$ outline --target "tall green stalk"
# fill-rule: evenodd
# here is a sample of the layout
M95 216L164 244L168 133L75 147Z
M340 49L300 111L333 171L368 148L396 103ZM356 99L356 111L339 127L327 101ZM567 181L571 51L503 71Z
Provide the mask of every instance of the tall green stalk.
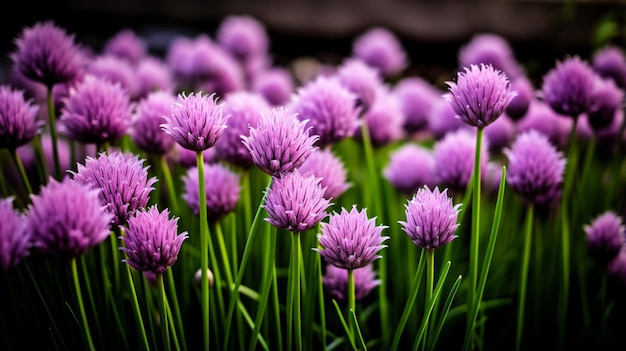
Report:
M203 155L203 151L196 151L196 158L198 171L199 197L200 202L199 206L200 222L200 236L201 246L200 250L202 275L201 284L202 317L203 323L203 343L205 351L209 351L209 288L208 271L209 231L207 217L206 192L205 176Z
M58 139L56 125L56 121L54 101L53 94L53 86L48 86L47 93L48 119L49 126L52 144L53 155L54 165L54 175L56 179L61 179L61 170L58 152Z
M172 213L178 213L179 209L177 196L170 169L165 156L160 156L160 166L162 173L163 177L165 180L168 192L168 196L169 204Z
M534 205L530 204L527 208L524 238L524 244L522 254L522 260L519 281L518 300L517 319L516 350L520 350L524 326L524 312L526 296L528 269L530 258L530 253L532 238L532 232L534 212Z
M434 254L434 250L426 250L426 264L427 266L425 298L424 311L428 311L429 305L431 301L433 293L434 283L434 269L435 263ZM422 341L425 349L426 349L427 342L429 318L425 318L424 323L426 324L423 339Z
M27 192L26 198L28 198L28 194L32 194L33 192L32 188L22 162L17 152L17 149L14 148L10 150L11 156L18 170L21 179L24 184L25 187Z
M77 262L76 257L71 257L71 267L75 290L80 311L83 324L84 333L88 344L89 350L95 351L95 347L92 338L84 305L79 279L77 267Z
M166 305L166 298L164 285L163 278L163 274L156 274L156 285L158 297L158 302L160 314L160 324L163 344L164 350L168 351L171 350L169 331L168 315Z

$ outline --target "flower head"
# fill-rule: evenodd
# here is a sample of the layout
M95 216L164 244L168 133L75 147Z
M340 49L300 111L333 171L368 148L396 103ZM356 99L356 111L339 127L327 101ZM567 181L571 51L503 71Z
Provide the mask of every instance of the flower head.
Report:
M583 229L586 235L587 248L590 255L603 264L607 264L612 260L617 257L626 241L625 227L621 218L614 211L607 211L594 219L590 224L584 225Z
M393 93L399 100L404 118L403 119L403 128L406 133L412 134L427 128L429 119L436 102L441 98L441 93L434 87L430 83L419 77L415 76L402 79L393 89Z
M130 136L134 143L141 149L151 154L158 155L164 155L170 151L175 146L175 140L168 134L163 131L161 126L165 121L164 117L170 113L171 106L175 103L176 99L172 94L162 91L156 91L151 93L141 100L138 103L131 121Z
M26 27L15 41L18 50L11 56L15 64L15 69L29 79L42 83L48 87L61 83L73 81L80 73L82 69L82 59L80 51L74 40L74 35L68 35L66 31L51 21L37 22L33 27Z
M268 49L269 43L269 39L263 24L255 18L245 15L232 15L225 18L220 24L217 30L216 35L217 42L231 54L239 60L243 62L255 56L265 53Z
M154 177L148 178L148 166L143 166L144 159L140 160L138 155L126 154L117 151L109 153L102 153L96 158L88 156L84 164L78 164L76 172L70 171L74 180L100 190L99 197L108 212L115 215L111 222L115 225L124 224L134 212L147 206L150 192L154 189L153 184L158 180Z
M228 117L223 114L223 104L218 104L214 93L209 96L205 95L200 92L196 93L191 92L188 96L183 93L178 95L177 102L171 106L171 114L164 116L166 122L160 126L167 133L171 135L180 146L193 151L202 151L207 149L213 147L224 131Z
M3 223L0 227L0 270L6 272L15 267L29 254L31 233L28 229L25 216L13 208L13 197L0 199L0 223Z
M506 115L505 115L495 121L484 129L484 135L488 142L489 152L493 154L499 153L504 147L508 146L513 139L516 131L514 122Z
M221 46L204 37L201 36L195 40L192 53L192 70L193 78L198 80L192 85L201 90L213 92L218 96L222 97L228 93L243 89L245 85L244 71L240 63Z
M139 61L135 69L135 74L137 82L137 89L136 94L137 98L142 98L155 91L162 91L170 93L174 92L175 84L173 74L168 66L161 60L151 56L147 56Z
M432 133L436 140L440 140L447 134L455 131L463 127L468 127L461 119L456 118L456 113L450 103L442 99L440 99L434 104L432 112L428 121L428 126L431 133Z
M290 72L285 68L274 68L268 69L258 74L252 82L252 90L264 97L269 104L274 107L286 104L295 90L295 84Z
M594 89L592 95L592 104L589 111L587 113L588 122L593 129L597 131L607 127L611 125L615 116L617 111L619 110L624 98L624 92L615 84L613 80L600 78L599 77L595 79Z
M412 195L419 189L424 186L435 186L436 180L434 170L434 158L431 150L419 145L412 143L407 143L394 150L390 155L389 162L383 170L384 176L397 191L405 195Z
M100 145L116 140L125 134L129 128L132 112L132 105L126 91L122 89L120 85L94 76L87 76L77 86L70 88L70 92L61 111L59 131L74 140L84 143L93 143Z
M511 148L503 151L508 158L507 184L521 196L523 200L531 204L549 205L560 196L560 189L563 179L563 175L566 161L551 143L546 136L536 131L532 130L518 135Z
M516 121L522 118L527 112L530 104L535 98L534 88L530 80L526 76L522 75L514 79L511 83L511 91L517 92L517 94L510 102L505 109L505 113L512 119Z
M377 89L382 85L383 81L377 70L359 59L353 58L347 58L337 69L336 75L339 81L346 88L357 96L356 104L366 111L371 106L376 98Z
M382 243L390 237L382 236L382 231L389 227L381 225L376 227L376 218L368 219L365 209L358 211L355 204L349 213L344 207L340 213L335 212L331 215L328 223L321 223L321 233L317 236L322 249L312 248L316 251L329 263L339 268L348 269L358 269L366 266L382 256L378 255L379 251L387 246Z
M551 143L557 147L563 146L566 140L569 129L571 129L571 121L563 116L558 114L547 105L544 101L539 100L535 100L530 103L529 109L526 115L516 123L518 134L531 130L535 130L547 136Z
M308 120L313 134L320 136L316 145L322 148L336 143L353 135L358 122L360 110L356 105L357 97L339 82L337 78L325 76L319 76L315 79L308 82L302 87L298 89L297 94L293 96L289 104L288 109L297 115L300 120Z
M607 267L607 272L610 277L621 285L622 288L626 288L626 246L623 246L618 255L614 259L610 261Z
M462 121L471 126L484 127L490 124L502 115L505 109L510 102L517 94L516 92L511 92L509 81L505 74L489 65L480 64L480 66L476 65L472 65L464 68L464 72L459 72L457 82L447 82L449 89L449 93L444 95L444 99L449 102L457 115Z
M550 70L543 78L542 90L543 100L556 112L560 114L575 118L588 111L592 103L592 96L594 85L594 78L595 74L589 64L578 56L569 57L563 61L557 62L555 67Z
M453 205L452 199L447 196L447 188L440 192L438 187L431 191L428 187L422 187L415 195L405 206L406 221L399 221L406 233L417 246L429 250L434 250L447 244L457 237L455 233L459 225L457 222L461 204Z
M348 297L347 288L348 290L348 271L343 268L339 268L333 265L327 265L322 279L324 287L330 296L335 299L342 301L346 301ZM372 290L381 284L380 280L376 279L376 275L371 264L369 264L361 268L355 269L353 271L355 295L355 300L359 301L364 299L369 295Z
M0 148L15 149L31 141L37 134L42 124L37 118L37 114L39 107L30 100L26 100L22 90L14 89L7 85L2 85L0 88Z
M393 32L383 27L372 27L354 39L352 50L352 55L378 70L382 76L391 76L400 73L407 65L407 56L402 44Z
M225 101L223 113L230 116L227 123L227 127L218 141L215 145L216 152L222 160L243 168L248 169L254 165L251 154L241 140L241 136L248 136L250 131L250 126L256 126L261 118L262 114L270 113L271 107L262 96L244 90L230 93L225 97Z
M516 60L512 49L508 41L502 36L492 33L478 33L472 37L468 43L461 47L458 53L459 67L469 67L470 65L491 64L494 68L503 72L509 77L513 79L522 74L522 68Z
M217 220L225 216L234 210L239 199L240 192L239 179L238 175L218 162L214 164L205 164L205 180L206 202L208 218L212 220ZM183 177L184 191L182 196L189 206L194 214L198 215L200 209L198 168L196 166L188 169Z
M274 176L284 173L291 172L302 165L302 164L316 148L314 144L319 139L317 135L309 135L310 127L306 127L307 121L300 121L296 115L283 107L273 108L270 113L262 116L256 128L251 126L249 136L241 136L242 141L251 154L254 164L267 174Z
M294 232L302 232L308 230L314 226L327 216L326 210L330 205L330 201L324 197L324 190L320 184L320 178L316 178L312 173L302 174L296 169L293 172L287 173L273 179L272 185L267 191L267 196L263 208L267 211L269 216L266 220L275 227L285 229Z
M133 65L135 65L142 59L147 56L147 44L145 40L137 35L138 34L131 29L126 28L119 31L107 40L105 43L102 51L104 55L109 55L117 57L124 60Z
M50 176L49 182L41 188L39 194L31 194L32 202L29 206L27 216L28 225L33 241L33 245L43 252L65 256L74 257L84 254L91 248L99 244L108 237L110 230L110 225L113 215L104 210L99 198L100 190L78 182L66 177L60 182Z
M169 212L167 209L161 212L160 213L155 204L148 209L142 209L129 218L127 226L124 230L126 234L119 238L124 241L124 247L118 248L127 254L127 259L121 260L134 268L141 271L149 271L155 274L162 274L171 266L176 262L181 247L184 240L188 238L187 231L178 235L178 218L169 219Z
M320 183L321 187L325 189L324 196L327 199L337 199L342 193L351 186L346 180L347 176L347 172L342 161L329 149L318 150L311 154L298 169L303 174L310 172L317 177L321 179Z
M135 98L138 90L135 69L129 62L119 57L110 55L111 56L101 56L97 57L91 61L87 68L87 74L95 76L109 81L113 83L118 83L127 93L130 97Z
M475 132L467 128L464 128L447 134L433 146L433 154L435 162L434 169L435 174L438 184L445 188L449 188L449 191L455 195L459 192L466 189L474 169L474 161L476 145L476 137ZM489 156L488 151L488 141L483 137L483 143L481 147L481 175L486 173Z
M592 69L602 77L614 80L615 84L621 88L626 88L626 56L624 52L620 47L613 45L608 45L599 49L593 54L592 63Z
M399 100L394 94L392 94L387 86L381 86L378 90L376 99L371 107L363 114L362 123L366 123L369 133L371 142L374 147L380 147L388 145L396 141L402 137L404 132L403 126L404 118ZM361 128L355 130L355 137L362 140Z

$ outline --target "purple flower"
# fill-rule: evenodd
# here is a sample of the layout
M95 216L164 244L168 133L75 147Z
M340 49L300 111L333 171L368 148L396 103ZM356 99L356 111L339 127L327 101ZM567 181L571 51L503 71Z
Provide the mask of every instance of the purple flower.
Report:
M534 100L535 96L534 88L531 82L527 77L522 75L514 79L511 83L511 91L517 92L517 94L510 102L505 109L505 112L511 119L516 121L522 118L527 112L531 101Z
M342 161L333 153L331 149L325 149L321 150L317 149L311 154L298 169L303 174L310 172L317 177L321 179L320 183L321 187L325 189L324 196L327 199L335 199L342 195L346 189L351 186L346 180L347 176L347 172Z
M407 56L401 43L392 31L382 27L372 27L354 39L352 50L352 56L361 60L378 70L384 76L392 76L401 72L407 65Z
M381 257L377 252L388 246L381 244L390 237L382 236L382 232L387 226L376 226L376 218L368 219L365 208L359 212L355 204L349 213L343 206L340 213L334 212L329 218L329 223L321 223L321 234L317 235L319 242L323 249L312 248L316 251L324 258L326 262L340 268L353 270L364 267Z
M330 200L324 197L324 193L325 189L320 185L320 179L309 173L303 174L296 169L292 172L284 174L279 177L274 177L272 185L267 191L266 201L263 207L267 212L269 216L265 220L277 228L285 229L294 232L303 232L311 228L317 224L327 216L326 210L330 205Z
M337 267L333 265L326 265L325 273L322 279L324 287L330 296L334 299L342 301L347 301L348 277L348 271L345 269ZM369 264L361 268L355 269L353 271L355 295L355 300L359 301L364 299L369 295L372 290L381 284L380 280L376 279L376 275L371 264Z
M37 22L33 27L26 27L15 41L17 49L11 56L15 64L15 69L29 79L42 83L48 87L61 83L73 81L79 74L82 69L82 59L80 51L74 40L74 36L67 34L65 30L51 21Z
M266 114L270 112L271 107L262 96L244 90L230 93L225 97L223 113L230 116L227 123L227 127L218 141L215 145L217 155L223 160L244 169L248 169L254 166L251 155L246 146L242 143L241 136L248 136L250 131L250 126L256 126L261 118L261 114Z
M240 192L239 179L238 174L218 163L214 164L205 164L205 180L206 204L208 211L208 218L215 221L220 219L234 210L239 199ZM199 215L200 202L198 190L199 188L198 168L196 166L188 169L183 177L184 191L182 196L189 206L195 215Z
M499 153L502 149L510 144L514 137L516 131L514 123L506 114L499 118L484 129L485 138L486 138L488 142L489 152L493 154Z
M145 40L137 35L132 29L125 28L119 31L105 42L102 53L105 55L110 55L124 60L132 65L136 65L141 60L147 56L147 44Z
M232 15L226 17L220 24L217 29L216 36L217 42L231 54L239 60L243 62L255 56L263 54L268 50L269 43L269 39L264 26L261 22L251 16L241 15Z
M176 101L175 97L170 93L163 91L156 91L148 94L144 99L139 101L131 121L130 136L134 143L142 150L155 155L164 155L170 151L174 146L176 142L171 136L163 131L161 126L165 121L164 117L170 113L171 107Z
M99 56L90 62L87 68L87 74L95 76L109 81L113 83L118 83L127 93L130 97L135 98L137 95L137 83L135 69L129 62L121 58L114 56Z
M508 78L500 71L492 67L494 66L481 64L480 66L476 65L472 65L464 68L464 72L458 72L457 83L451 82L445 82L449 87L449 93L444 95L444 99L449 102L459 118L468 125L482 128L490 124L502 115L505 109L512 99L516 96L517 92L511 92Z
M148 178L148 166L143 166L144 159L140 160L138 155L126 154L117 151L107 154L102 152L97 158L87 157L84 165L78 163L76 172L70 171L75 181L101 190L99 197L106 210L115 215L111 222L115 225L123 224L138 210L147 206L150 192L155 189L151 186L158 180L154 177Z
M342 85L336 77L319 76L315 79L308 82L297 90L297 94L293 96L287 108L298 116L300 120L308 120L313 134L320 136L316 145L322 148L332 145L353 135L358 122L360 110L356 105L358 97Z
M200 92L196 93L191 92L188 96L183 93L178 95L177 102L171 106L171 114L164 116L166 123L161 125L162 129L167 133L171 135L180 146L193 151L202 151L207 149L213 147L224 131L228 117L223 114L223 104L218 103L214 93L209 96L205 95Z
M150 93L154 91L164 91L170 93L174 93L175 85L173 74L168 66L161 60L151 56L149 56L140 60L135 68L135 72L137 83L137 87L136 96L139 98L147 96Z
M385 177L397 191L405 195L412 195L420 188L424 186L435 186L436 180L434 170L434 157L432 151L420 145L412 143L406 143L395 150L391 152L388 164L382 171Z
M605 79L598 77L596 77L592 97L592 104L587 114L588 121L591 127L595 130L600 130L609 126L610 126L616 114L616 112L621 106L623 101L624 95L623 91L610 79Z
M421 187L414 196L405 206L406 221L399 221L406 233L417 246L431 251L448 244L454 239L458 237L454 234L459 225L457 222L461 204L453 205L452 199L447 196L447 188L440 192L438 186L432 191L427 187Z
M625 227L621 218L614 211L607 211L593 219L591 223L583 226L584 231L586 235L587 249L590 255L603 264L607 264L619 255L620 251L626 242L626 238Z
M388 145L400 139L404 134L403 124L404 118L399 100L389 90L388 86L381 86L378 90L377 97L372 106L363 114L362 123L366 123L369 133L371 142L374 147L380 147ZM357 129L354 136L358 139L362 139L361 129Z
M165 62L172 72L174 76L174 80L178 83L176 88L181 89L193 87L193 79L195 74L194 69L193 60L195 45L195 41L189 38L182 36L178 36L173 39L167 49L165 57Z
M617 46L610 44L598 50L593 54L592 63L592 69L603 78L610 78L621 88L626 88L626 56L623 50Z
M595 73L586 61L582 60L579 56L567 57L564 61L557 62L555 67L550 70L543 78L542 91L541 90L543 99L553 110L559 114L575 118L588 111L591 107Z
M456 118L456 114L450 103L440 98L433 107L433 110L428 121L428 126L431 133L432 133L436 140L440 140L447 134L467 126L461 119Z
M491 65L496 69L503 72L512 79L517 77L522 74L522 68L516 60L512 49L508 41L503 37L497 34L491 33L478 33L471 38L469 42L459 49L458 55L459 67L467 67L480 64Z
M86 76L84 80L70 90L69 96L65 99L65 103L61 113L59 131L74 140L84 143L93 143L100 145L116 140L125 134L129 128L132 112L132 107L127 92L118 84L93 76Z
M7 85L2 85L0 88L0 149L4 148L13 150L31 141L38 133L42 124L37 118L37 113L39 109L38 105L34 104L32 100L26 100L22 90L14 89Z
M547 136L551 143L557 147L563 147L566 141L568 132L571 128L571 120L566 118L563 116L558 114L553 110L543 101L536 99L531 102L527 114L517 122L517 133L519 134L531 130L535 130Z
M228 93L243 89L245 85L243 68L224 48L214 43L206 37L201 36L194 41L192 56L192 74L196 80L191 87L201 90L214 93L218 96L222 97Z
M519 194L524 201L530 204L549 205L560 196L564 170L566 161L551 143L546 136L536 131L532 130L518 135L511 148L504 151L508 159L507 182L513 190Z
M295 85L294 80L289 71L283 68L272 68L259 73L255 78L252 84L252 91L253 91L263 96L270 105L274 107L286 104L288 102L295 90Z
M60 182L50 176L49 183L40 189L39 195L31 194L31 204L28 209L27 219L34 246L44 252L63 256L74 257L84 254L91 248L99 244L107 238L110 232L109 226L113 216L105 211L99 199L100 189L94 189L87 185L77 182L66 177Z
M435 162L434 169L438 184L445 188L449 188L451 193L456 194L466 189L474 169L474 161L476 145L476 140L475 130L464 128L448 134L434 145L433 150L433 154ZM483 144L481 147L481 174L485 174L489 158L487 140L483 137Z
M297 115L282 107L273 108L269 114L262 116L256 128L251 126L249 136L241 136L242 142L251 153L254 164L267 174L274 176L284 173L291 172L302 165L312 152L317 149L314 145L318 139L317 135L309 136L310 127L306 127L307 121L299 121Z
M427 128L429 120L435 105L441 98L441 93L427 81L417 76L407 77L398 82L393 89L393 93L399 100L404 118L403 119L403 127L406 133L411 134L418 132Z
M13 208L13 197L0 199L0 223L3 223L0 227L0 270L7 272L12 268L17 266L25 257L29 255L31 233L28 229L26 219L24 215Z
M608 264L607 271L608 275L622 286L622 288L626 288L626 245L624 245L617 256Z
M383 82L382 78L376 69L368 65L361 60L353 58L348 58L337 68L336 76L341 84L357 96L356 104L366 111L373 104L376 97L377 90Z
M128 219L128 225L124 229L126 234L119 237L124 242L125 246L118 248L122 251L126 252L128 258L121 261L128 264L134 268L141 271L149 271L155 274L162 274L171 266L176 262L181 247L184 240L188 238L187 231L178 235L178 218L169 219L169 212L167 209L161 212L154 205L147 209L143 209L137 212Z

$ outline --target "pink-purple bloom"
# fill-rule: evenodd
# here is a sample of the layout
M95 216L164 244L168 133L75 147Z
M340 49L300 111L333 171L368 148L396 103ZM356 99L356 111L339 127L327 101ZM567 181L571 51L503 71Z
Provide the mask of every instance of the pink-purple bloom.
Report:
M434 158L432 150L414 143L406 143L395 150L391 152L388 163L383 170L383 175L396 190L402 194L407 195L412 195L419 189L424 186L430 187L435 185L436 181L434 170Z
M316 251L324 258L326 262L339 268L354 270L368 265L377 259L382 257L378 252L387 246L382 243L390 237L382 236L382 231L389 227L382 225L377 226L375 217L371 219L367 217L366 209L359 211L355 204L349 212L343 206L340 213L334 212L329 217L329 223L321 222L321 233L317 235L319 242L323 249L313 248Z
M609 210L594 218L591 223L583 226L584 231L586 235L587 249L589 254L603 265L607 264L618 256L622 248L626 243L626 233L622 218L614 212Z
M229 116L223 115L223 104L218 102L215 94L205 95L200 92L196 93L191 93L187 94L183 93L179 94L177 100L171 107L171 114L164 116L165 122L161 126L166 133L170 134L179 145L187 149L194 151L202 151L207 149L213 147L224 131Z
M6 272L20 264L25 257L29 255L31 233L28 229L25 215L13 208L13 197L0 199L0 270Z
M137 212L128 219L128 225L124 228L125 234L119 237L126 244L118 249L126 253L127 259L121 260L134 268L141 271L149 271L155 274L162 274L176 262L181 247L184 240L188 238L187 231L178 235L178 218L170 218L168 209L161 211L154 205L147 209L143 209Z
M452 200L448 195L446 189L440 192L438 186L433 190L425 186L419 189L412 199L409 200L405 206L406 221L399 221L405 232L418 247L430 250L434 250L448 244L454 239L458 237L455 233L459 225L457 222L461 204L453 205Z
M240 196L239 175L223 165L219 163L213 164L205 164L204 169L207 213L210 220L218 220L227 215L235 209ZM186 173L183 177L184 192L182 196L195 215L199 215L200 204L200 200L198 191L199 187L198 168L195 166L186 170Z
M291 111L296 114L300 120L308 120L313 134L320 136L316 144L321 148L332 145L353 135L358 122L360 110L357 106L357 96L341 84L336 77L320 76L299 88L287 107Z
M352 56L361 60L378 70L382 76L392 76L400 73L408 64L408 60L407 55L399 39L393 32L386 28L382 27L372 27L354 39L352 50Z
M491 65L496 69L505 73L509 78L513 79L521 75L523 70L514 57L514 53L507 39L500 35L492 33L477 33L464 46L459 49L458 56L459 67L467 67L480 64Z
M307 127L307 120L302 121L298 119L297 115L283 107L273 108L268 114L262 115L257 127L250 126L249 136L241 136L242 142L251 153L254 164L267 174L274 176L284 173L291 172L302 165L312 152L317 149L314 145L318 139L318 135L309 135L311 127Z
M523 201L529 204L550 205L560 197L564 171L566 161L544 134L532 130L518 135L511 148L504 151L508 159L507 182L513 190L519 194Z
M578 56L571 56L562 61L557 61L556 66L551 69L543 78L542 90L541 91L543 100L557 113L563 115L576 119L582 114L587 112L591 108L595 73L590 66L588 62L582 59Z
M542 100L535 99L531 102L527 114L516 123L518 134L531 130L535 130L547 136L551 143L560 149L564 145L566 140L568 131L571 129L571 120L566 118L567 117L558 114L553 110Z
M428 82L422 78L417 76L411 76L403 79L394 86L393 93L399 100L403 115L403 127L406 133L411 134L427 129L429 120L435 105L441 98L441 93L433 86Z
M15 69L29 79L42 83L47 87L51 87L56 84L73 81L80 73L83 68L80 50L74 41L74 36L67 33L65 29L50 21L36 23L31 27L26 27L15 41L17 49L11 56L15 64Z
M113 83L118 83L127 93L131 98L135 98L137 95L137 83L135 69L128 61L118 57L109 55L111 56L99 56L93 59L89 64L87 68L87 74L95 76L109 81Z
M436 140L440 140L447 134L455 131L463 127L468 127L461 119L456 118L456 113L452 107L452 105L443 99L439 99L434 105L428 123L429 130Z
M511 119L516 121L522 118L527 112L530 104L535 98L535 92L531 81L524 74L511 81L511 91L517 92L517 94L510 102L505 109L505 112Z
M249 136L251 126L256 127L263 114L268 114L272 108L263 97L258 94L243 90L227 94L224 100L225 102L223 112L226 115L230 116L227 122L227 127L218 141L215 145L216 152L220 159L244 169L249 169L254 165L251 154L242 142L241 136Z
M624 98L624 92L610 79L605 79L598 77L596 77L592 97L592 103L587 115L588 121L591 127L595 130L600 130L611 125L616 114L616 111L621 108Z
M216 39L219 45L226 49L227 51L240 61L244 62L258 55L262 55L268 50L269 44L269 39L263 24L255 18L245 15L232 15L225 18L220 24L216 32Z
M347 182L347 172L341 159L334 154L331 149L318 149L311 154L298 169L302 173L310 172L317 177L321 179L320 184L325 190L324 197L328 199L335 199L344 193L344 191L350 187L350 183Z
M120 85L94 76L87 76L74 87L70 88L70 92L61 111L59 132L66 135L72 139L82 143L93 143L100 145L114 141L124 135L129 128L132 114L132 105L128 94Z
M599 49L593 54L592 63L592 69L603 78L609 78L614 80L615 84L621 88L626 88L626 55L621 47L610 44Z
M323 285L330 297L342 301L347 301L348 297L348 271L343 268L339 268L333 265L326 265L323 279ZM381 280L377 279L371 263L361 268L355 269L353 271L355 295L355 300L358 301L365 299L370 293L375 288L381 284Z
M3 84L0 88L0 149L6 148L15 150L19 147L31 141L38 133L42 124L37 118L37 113L39 109L38 105L34 104L32 100L27 100L24 95L24 91L18 89L14 89L10 86Z
M295 84L290 72L284 68L277 67L275 68L268 69L256 75L252 83L252 91L257 93L264 97L269 104L274 107L287 104L295 90Z
M137 86L136 95L138 99L146 96L150 93L156 91L164 91L169 93L173 93L175 88L175 83L173 74L168 65L156 57L148 56L139 61L135 69L135 74L137 82Z
M446 82L449 87L449 93L444 95L444 99L450 103L456 114L462 121L471 126L482 128L490 124L502 115L505 109L512 99L516 96L517 92L511 92L508 77L501 71L496 69L491 65L479 64L481 65L472 65L464 68L464 72L459 72L457 78L457 82Z
M133 65L135 65L147 55L148 50L146 41L142 38L138 36L136 32L129 28L125 28L116 33L105 42L102 51L104 55L110 55L124 60Z
M40 194L31 194L31 203L28 208L27 217L28 225L33 242L33 246L44 252L63 256L74 257L84 254L92 247L96 246L106 239L110 233L110 225L113 215L105 211L99 199L100 189L95 189L86 184L82 184L66 177L60 182L51 177L48 183L40 189Z
M330 200L324 197L324 193L325 189L320 185L320 179L313 174L309 173L303 174L297 169L292 172L284 174L279 177L274 177L271 187L267 191L266 201L263 207L267 212L269 217L264 219L275 227L299 233L310 229L316 225L327 216L326 210L330 205Z
M357 96L357 105L362 107L363 111L367 111L376 98L377 90L383 82L382 78L376 69L359 59L353 58L348 58L337 68L336 75L342 85Z
M505 147L509 146L514 138L516 130L514 123L506 114L496 120L484 129L484 135L488 142L489 152L492 154L497 154Z
M76 172L70 171L75 181L101 190L98 196L108 212L114 214L111 224L118 225L123 224L138 210L147 206L150 194L154 189L153 185L158 180L154 177L149 178L148 166L143 167L144 159L139 159L139 155L125 154L118 151L108 153L100 153L97 158L88 156L84 164L78 164Z
M361 123L365 123L368 129L371 143L374 147L382 147L390 144L400 139L404 134L403 124L404 122L404 117L400 103L397 97L389 91L389 87L382 85L378 89L377 97L372 106L363 114ZM354 133L355 138L360 139L363 138L360 127Z
M164 117L170 113L171 107L176 101L175 97L170 93L163 91L156 91L149 94L144 98L138 102L131 121L130 136L134 143L142 150L150 154L159 155L164 155L174 148L175 141L171 136L163 131L161 126L165 121Z

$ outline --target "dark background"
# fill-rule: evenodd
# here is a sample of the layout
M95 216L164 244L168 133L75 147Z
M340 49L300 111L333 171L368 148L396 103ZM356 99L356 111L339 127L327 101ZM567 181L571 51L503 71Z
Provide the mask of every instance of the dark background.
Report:
M430 80L436 79L440 72L457 66L457 50L477 32L491 32L499 34L508 39L517 57L532 78L539 77L564 56L576 54L588 59L594 50L609 41L623 47L626 42L626 4L625 0L603 1L493 0L489 1L427 0L300 0L296 1L278 0L259 1L245 0L224 1L198 0L105 0L95 1L79 0L45 1L13 1L11 10L6 6L0 13L1 34L0 41L1 63L9 64L8 54L14 49L13 40L25 26L31 26L37 21L51 19L77 37L77 41L99 50L107 39L121 29L130 28L146 39L153 54L163 54L172 38L178 34L192 35L206 33L213 37L216 28L226 15L243 14L254 16L265 25L271 40L270 50L277 65L285 65L296 57L309 56L333 63L350 54L352 42L355 37L373 25L384 26L396 33L410 57L409 73L419 74Z

